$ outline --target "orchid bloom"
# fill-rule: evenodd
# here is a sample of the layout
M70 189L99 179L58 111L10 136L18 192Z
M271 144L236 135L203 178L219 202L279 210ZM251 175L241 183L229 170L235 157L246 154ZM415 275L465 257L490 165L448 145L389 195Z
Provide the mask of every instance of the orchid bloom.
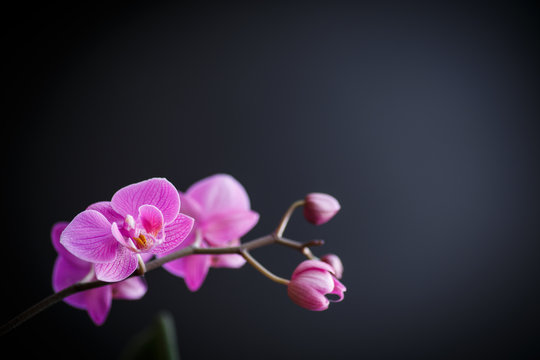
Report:
M155 178L126 186L115 193L110 202L99 202L92 205L75 217L61 234L60 243L71 253L80 259L94 264L96 278L103 281L112 282L124 280L134 272L142 259L141 254L163 254L176 247L186 238L193 226L193 219L179 212L181 203L178 192L170 182L163 178Z
M330 301L340 302L343 299L346 288L334 275L334 268L330 265L324 262L316 260L305 260L295 269L288 285L288 294L292 301L298 305L309 310L316 311L327 310ZM339 297L335 300L330 300L324 295L333 294Z
M250 209L250 200L243 186L230 175L218 174L201 180L192 185L184 194L180 194L183 206L182 212L195 218L195 224L192 232L186 240L172 252L190 245L205 247L236 246L240 244L239 238L244 235L255 226L259 218L258 214ZM210 267L219 267L238 268L244 265L245 261L240 255L233 254L225 255L192 255L169 262L163 265L165 269L175 275L183 277L188 288L192 291L198 290L204 281L206 277Z
M64 301L75 308L86 310L93 322L97 325L103 324L106 319L111 307L112 299L120 299L137 300L144 296L147 290L147 286L142 279L137 277L128 279L121 282L112 284L81 292L64 298ZM52 243L58 254L54 267L52 280L54 292L58 292L69 286L81 281L91 281L95 280L95 276L94 267L92 263L79 259L69 252L66 249L60 242L60 235L69 224L66 222L59 222L54 225L51 232Z

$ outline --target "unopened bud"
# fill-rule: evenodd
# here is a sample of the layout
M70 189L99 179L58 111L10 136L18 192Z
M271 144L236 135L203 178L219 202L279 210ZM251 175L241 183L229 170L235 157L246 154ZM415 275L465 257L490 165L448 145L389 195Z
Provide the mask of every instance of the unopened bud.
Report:
M304 216L308 222L316 225L320 225L325 223L329 221L340 210L340 206L339 202L335 198L330 195L322 193L309 193L305 198L304 212Z
M336 277L336 278L341 279L341 278L343 274L343 265L340 259L337 255L333 254L328 254L321 257L321 261L322 261L330 265L334 269L334 273Z

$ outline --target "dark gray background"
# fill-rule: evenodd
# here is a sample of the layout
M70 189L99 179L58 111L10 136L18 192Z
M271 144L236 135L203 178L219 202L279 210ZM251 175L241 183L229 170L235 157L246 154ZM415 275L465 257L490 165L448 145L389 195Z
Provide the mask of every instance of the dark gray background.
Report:
M413 3L371 2L167 3L119 5L23 5L4 13L4 73L4 123L2 133L3 274L2 319L6 320L52 292L50 276L56 255L48 235L54 221L70 219L92 202L109 199L121 186L155 176L167 177L182 191L198 179L217 172L231 173L245 186L262 220L246 239L270 233L289 203L312 191L330 192L342 202L342 212L326 226L312 228L296 213L286 236L300 240L323 238L327 244L316 253L336 252L345 263L346 300L321 313L311 313L292 304L282 286L272 283L248 266L240 270L212 270L200 291L191 294L181 280L159 269L147 275L150 290L140 302L114 302L108 321L97 329L84 312L59 303L3 338L2 352L15 351L17 359L31 357L73 359L116 358L127 342L164 308L175 316L181 354L184 359L396 359L532 358L539 355L539 276L538 66L538 7L524 2ZM253 253L279 275L288 276L302 257L286 249L269 247Z

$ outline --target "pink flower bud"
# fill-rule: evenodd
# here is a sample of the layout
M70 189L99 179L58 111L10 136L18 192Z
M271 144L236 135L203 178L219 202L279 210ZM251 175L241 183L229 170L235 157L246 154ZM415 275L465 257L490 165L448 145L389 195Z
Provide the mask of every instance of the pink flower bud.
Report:
M343 270L343 265L340 259L337 255L333 254L328 254L321 257L321 261L322 261L330 265L331 265L334 270L334 275L335 273L336 278L340 279L342 278Z
M338 280L333 275L334 269L328 264L324 262L316 260L305 260L294 271L288 286L288 294L292 301L298 305L309 310L316 311L327 310L330 300L324 295L332 294L337 295L339 299L331 300L337 302L343 300L344 294L346 287Z
M340 209L340 204L335 198L330 195L322 193L309 193L305 198L304 212L304 216L308 222L316 225L320 225L325 223L329 221Z

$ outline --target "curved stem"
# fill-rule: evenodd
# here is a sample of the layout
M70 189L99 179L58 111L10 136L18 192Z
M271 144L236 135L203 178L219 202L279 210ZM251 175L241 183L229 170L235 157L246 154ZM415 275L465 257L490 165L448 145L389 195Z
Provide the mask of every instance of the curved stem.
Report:
M322 240L316 240L305 243L301 243L293 240L282 238L283 233L293 212L296 208L304 205L304 200L298 200L292 204L283 216L279 224L274 233L245 243L238 246L215 248L202 248L191 246L181 249L175 252L153 260L145 264L139 256L139 269L129 277L140 276L159 267L166 263L180 258L185 256L197 254L238 254L244 257L248 263L273 281L286 285L290 282L288 280L275 275L269 271L250 255L248 251L261 247L276 243L299 250L307 257L311 259L317 259L308 247L322 245ZM110 282L96 281L91 282L80 282L72 285L45 298L13 318L0 328L0 335L6 334L27 320L56 303L73 294L111 284Z
M97 281L91 282L80 282L72 285L64 289L45 298L13 318L0 328L0 335L6 334L24 322L51 306L59 302L65 298L76 293L107 285L111 282ZM145 264L145 273L160 267L164 264L182 257L195 254L241 254L241 251L253 249L275 243L276 241L272 235L268 235L245 243L239 246L215 248L196 248L192 246L187 247L165 256L151 261ZM138 270L129 277L131 277L143 275Z
M247 250L241 250L240 253L246 260L248 263L268 278L273 281L284 285L288 285L289 284L289 280L280 277L272 273L268 270L254 258L251 256Z
M305 200L298 200L293 203L285 213L280 221L280 222L274 233L276 237L281 238L290 218L295 209L305 204Z

